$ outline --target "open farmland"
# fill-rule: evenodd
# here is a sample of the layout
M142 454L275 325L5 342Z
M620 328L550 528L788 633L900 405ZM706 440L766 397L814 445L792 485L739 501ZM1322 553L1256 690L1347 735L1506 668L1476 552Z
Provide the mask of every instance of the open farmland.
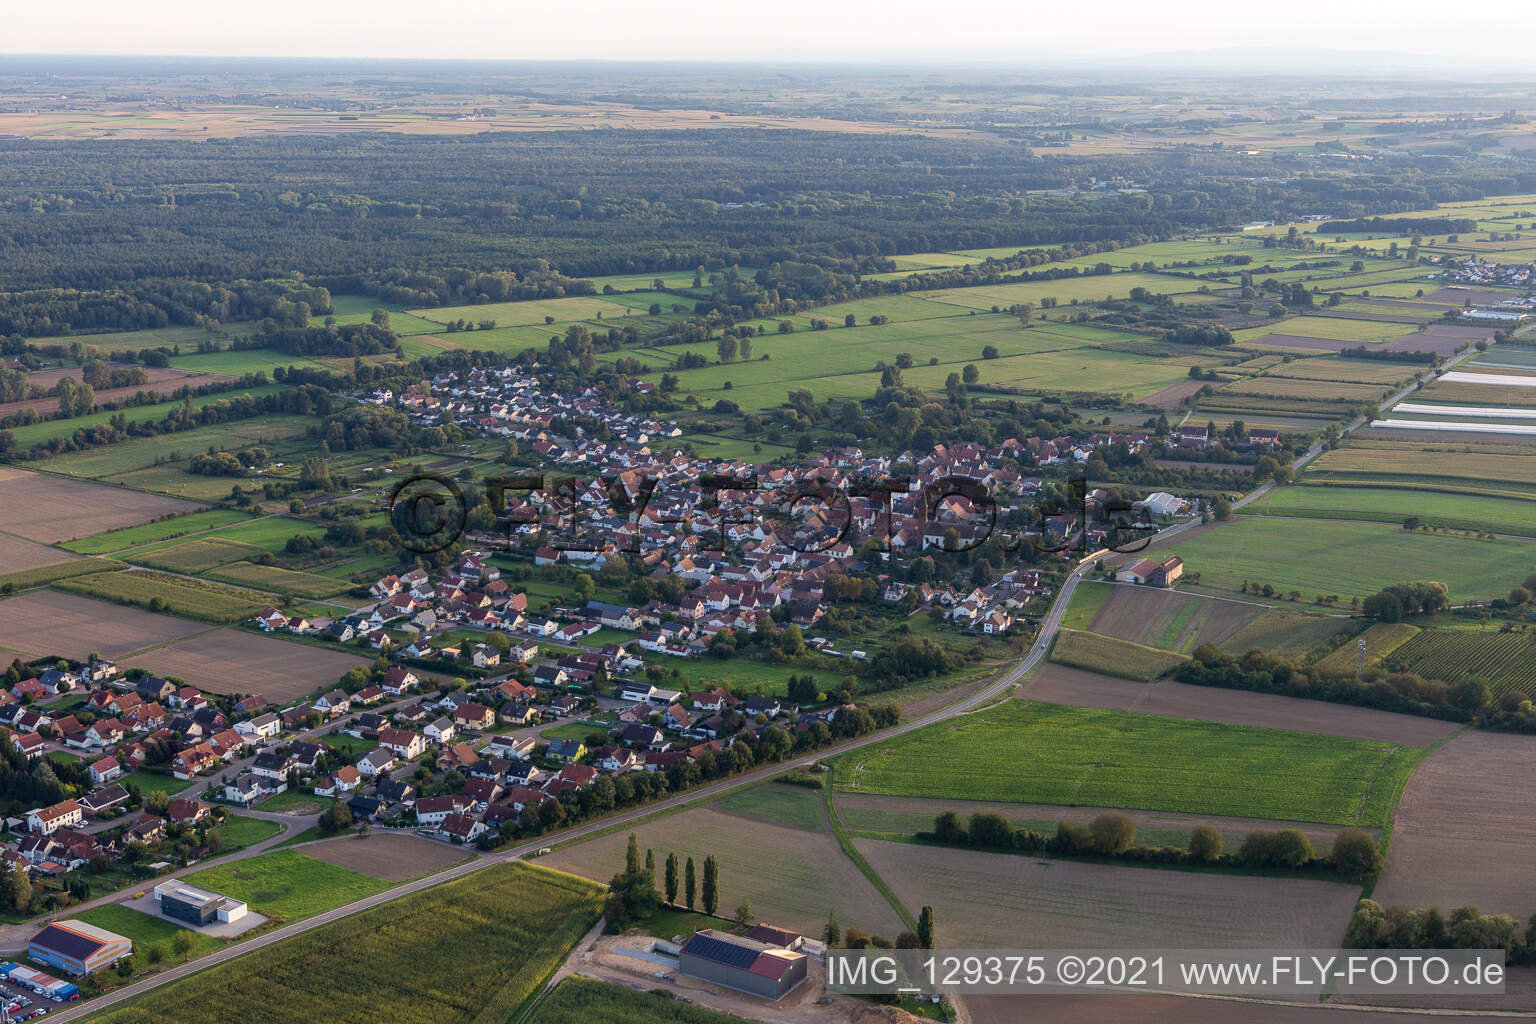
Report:
M700 870L705 856L716 855L720 864L721 907L732 906L749 898L756 914L779 925L817 934L830 912L873 933L893 935L904 926L882 896L842 852L834 836L820 819L816 830L758 821L748 826L740 816L710 807L693 808L567 847L540 858L540 863L596 880L606 880L622 869L628 832L635 832L640 850L653 849L659 864L673 851L682 862L691 856Z
M1281 595L1296 590L1306 601L1318 594L1365 598L1389 584L1410 580L1432 580L1446 583L1452 602L1502 595L1524 578L1527 563L1536 560L1536 543L1514 540L1478 540L1456 535L1409 533L1391 525L1330 520L1240 517L1235 521L1185 535L1157 548L1160 555L1177 554L1184 559L1186 572L1200 572L1202 585L1238 590L1245 584L1270 584Z
M1050 659L1056 663L1135 680L1150 681L1172 670L1187 659L1182 655L1096 633L1066 629L1058 633L1051 648Z
M179 1024L222 1024L229 1020L228 1007L241 1006L241 1019L256 1024L377 1024L381 1007L388 1007L388 1019L399 1024L456 1024L513 1020L518 1007L540 986L599 916L601 889L583 881L521 864L505 864L384 904L218 966L95 1018L103 1024L133 1024L145 1020L175 1021Z
M1419 634L1419 628L1406 623L1374 623L1350 642L1343 644L1317 662L1316 667L1324 673L1344 675L1355 673L1359 665L1360 643L1365 645L1365 665L1373 666Z
M1455 907L1474 904L1485 913L1508 913L1523 923L1536 909L1536 889L1530 884L1531 850L1536 847L1536 789L1526 785L1511 785L1511 780L1528 779L1536 768L1536 745L1529 736L1466 730L1426 758L1403 794L1386 865L1372 897L1384 906L1399 903L1412 907L1439 905L1447 914Z
M1064 707L1019 699L847 755L839 760L839 785L850 791L922 796L1124 807L1347 824L1383 825L1422 750L1375 742L1141 714Z
M330 687L351 668L368 664L368 659L348 653L259 635L231 627L203 632L133 658L132 664L160 675L175 675L194 682L199 688L212 693L260 693L274 701L293 700L321 687Z
M58 589L104 600L172 613L209 622L226 624L253 617L269 602L269 596L252 591L193 578L143 570L126 570L73 578L54 584Z
M1424 439L1415 444L1395 441L1356 441L1323 454L1304 471L1304 481L1404 488L1471 494L1487 494L1525 499L1536 492L1536 456L1518 453L1505 447L1499 450L1434 442Z
M596 1019L614 1024L742 1024L743 1018L719 1012L696 1004L699 995L692 996L689 1003L682 1003L666 990L642 994L628 985L594 980L574 974L563 979L553 991L536 1005L526 1024L589 1024ZM806 998L805 990L800 990L797 997Z
M835 796L838 813L851 832L864 838L881 838L932 830L937 814L952 810L965 820L977 812L999 814L1019 829L1028 829L1041 834L1053 834L1062 820L1086 826L1106 810L1121 810L1137 824L1137 845L1188 847L1191 829L1198 824L1211 824L1224 836L1225 849L1234 850L1254 831L1295 827L1307 834L1320 855L1330 850L1341 827L1294 821L1188 814L1175 812L1044 804L1029 804L905 797L842 791Z
M1240 601L1216 599L1171 590L1130 585L1105 585L1110 593L1086 628L1096 633L1168 651L1187 653L1203 643L1221 643L1265 609L1261 605Z
M68 550L84 554L104 554L138 546L152 544L188 534L216 529L248 518L248 514L237 510L214 508L149 523L140 526L124 528L69 542L63 545Z
M1380 487L1358 487L1328 485L1275 488L1244 508L1244 513L1317 519L1361 520L1399 524L1408 516L1415 516L1427 525L1530 536L1536 536L1536 504L1526 500Z
M181 501L32 472L8 466L0 466L0 504L6 511L5 531L32 541L49 544L147 522L166 515L191 511L196 507Z
M1506 632L1489 630L1426 628L1386 655L1385 665L1454 684L1469 676L1475 676L1489 682L1495 695L1516 690L1531 695L1536 689L1536 674L1532 670L1536 657L1535 637L1526 631Z
M1147 714L1370 740L1405 746L1428 746L1454 731L1458 726L1440 720L1280 695L1187 684L1165 679L1149 685L1050 663L1038 669L1021 694L1027 699L1064 705Z
M132 557L135 563L179 573L200 573L227 563L249 559L262 553L262 549L214 537L188 540L135 553Z
M465 849L414 835L383 832L361 840L351 835L304 845L303 856L389 881L404 881L444 869L467 859L471 855Z
M207 625L53 591L38 591L0 601L0 645L33 657L55 654L74 659L83 659L93 650L108 658L119 658L131 653L207 630Z
M6 533L0 532L0 574L9 574L75 560L78 556L52 547Z
M907 906L934 905L938 945L948 948L1137 948L1253 948L1282 946L1336 948L1358 895L1359 887L1331 882L1219 875L1043 859L1038 857L855 839L856 847Z

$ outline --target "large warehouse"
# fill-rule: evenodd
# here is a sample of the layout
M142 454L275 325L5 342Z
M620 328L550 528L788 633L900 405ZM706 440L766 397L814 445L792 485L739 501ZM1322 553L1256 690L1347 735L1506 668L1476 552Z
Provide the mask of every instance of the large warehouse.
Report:
M682 975L707 981L777 1001L807 977L809 959L803 954L767 943L714 930L702 930L692 935L679 951L679 971Z
M27 954L33 959L78 976L87 976L115 964L118 960L133 954L132 940L73 918L51 923L30 940Z
M154 899L159 902L161 914L197 926L207 925L216 920L222 923L237 921L245 917L248 909L244 902L237 900L172 879L157 885L154 890Z

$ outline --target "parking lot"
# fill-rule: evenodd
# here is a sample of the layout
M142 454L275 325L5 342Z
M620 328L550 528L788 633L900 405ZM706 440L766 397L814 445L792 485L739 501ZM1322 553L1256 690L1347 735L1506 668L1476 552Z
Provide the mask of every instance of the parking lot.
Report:
M47 1013L48 1009L60 1004L51 998L40 995L8 981L0 981L0 995L3 999L9 1015L8 1019L13 1022L29 1020Z

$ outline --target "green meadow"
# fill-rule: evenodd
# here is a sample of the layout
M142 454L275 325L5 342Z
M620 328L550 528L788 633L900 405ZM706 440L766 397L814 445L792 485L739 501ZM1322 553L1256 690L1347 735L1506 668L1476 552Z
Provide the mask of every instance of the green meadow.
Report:
M1372 826L1386 825L1409 775L1426 750L1370 741L1123 712L1059 706L1014 700L950 722L943 722L837 759L837 776L840 790L925 797L1113 807Z

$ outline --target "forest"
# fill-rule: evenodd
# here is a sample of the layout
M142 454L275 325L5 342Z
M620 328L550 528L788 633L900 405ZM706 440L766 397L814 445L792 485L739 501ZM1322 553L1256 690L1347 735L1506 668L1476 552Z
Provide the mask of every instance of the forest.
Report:
M1123 155L1039 154L1015 140L985 135L952 138L743 129L525 134L493 133L454 139L378 135L153 141L0 141L0 334L59 335L74 332L269 318L287 327L328 311L328 292L366 293L405 307L553 296L591 291L577 276L802 262L841 274L889 273L891 254L1014 246L1023 251L1071 244L1145 242L1186 231L1301 216L1321 208L1353 217L1425 209L1434 203L1536 189L1536 166L1522 158L1497 163L1444 157L1399 163L1370 174L1331 174L1281 155L1254 160L1217 149ZM1038 261L1027 258L992 270L1016 270ZM1103 188L1106 181L1135 182L1135 188Z

